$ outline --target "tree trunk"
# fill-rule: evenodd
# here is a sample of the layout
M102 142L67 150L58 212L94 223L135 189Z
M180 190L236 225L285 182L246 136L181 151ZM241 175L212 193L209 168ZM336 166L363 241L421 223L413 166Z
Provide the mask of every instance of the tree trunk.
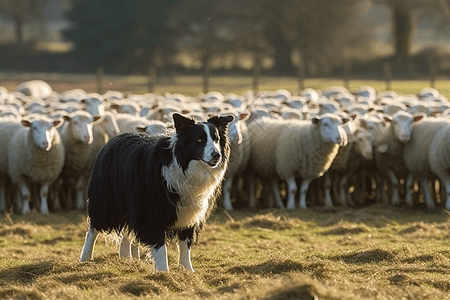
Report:
M406 63L409 59L413 29L413 19L411 10L403 7L395 7L393 13L394 36L395 48L395 53L394 57L396 62L402 64Z
M24 24L20 18L15 18L14 20L16 36L16 45L19 46L23 45L23 28Z

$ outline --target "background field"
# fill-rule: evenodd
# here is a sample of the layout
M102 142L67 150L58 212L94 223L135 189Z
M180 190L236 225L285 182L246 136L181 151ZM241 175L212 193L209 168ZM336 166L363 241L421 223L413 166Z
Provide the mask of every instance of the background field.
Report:
M443 210L427 211L422 208L409 209L380 205L373 205L359 209L345 208L325 209L317 207L291 212L276 210L239 210L228 216L220 208L209 220L198 244L193 247L192 256L195 273L191 274L177 265L176 245L169 246L170 273L156 273L149 261L119 259L114 241L110 238L100 237L95 248L95 261L82 264L78 262L87 227L86 214L80 210L43 216L35 212L28 216L6 215L0 216L0 299L126 299L131 297L173 299L378 299L450 299L450 214ZM1 73L0 84L11 90L21 81L38 78L49 81L54 89L59 92L74 88L81 88L92 92L96 90L95 75L27 74ZM162 78L155 91L161 93L167 92L197 95L201 92L201 77ZM241 94L251 88L251 77L212 77L211 90ZM146 92L146 77L104 76L108 89L141 93ZM284 88L294 92L297 88L296 78L262 77L260 90L273 90ZM401 93L416 93L430 84L426 81L394 81L391 88ZM305 86L317 89L343 84L341 80L312 79L306 81ZM380 90L386 89L383 81L354 81L350 83L350 89L369 84ZM436 86L445 96L450 97L450 85L445 81L438 81Z
M81 88L88 92L97 92L96 74L74 74L52 73L28 73L0 72L0 85L12 91L20 82L33 79L40 79L48 81L56 92L61 92L76 88ZM202 76L178 76L157 78L155 92L160 94L171 93L179 93L192 96L196 96L203 91ZM103 89L142 94L148 92L148 78L144 76L134 76L104 75ZM252 89L252 76L212 76L210 80L210 90L229 93L241 94ZM286 89L293 92L298 91L298 79L294 77L262 76L260 80L259 91L273 91L279 89ZM425 87L430 87L430 81L425 80L392 80L391 89L402 94L415 94ZM313 78L304 80L304 87L322 90L333 85L344 85L344 80L337 78ZM349 83L349 90L356 89L364 85L371 85L379 91L386 91L386 83L382 80L363 80L351 79ZM448 80L441 78L435 82L435 86L445 97L450 98L450 85Z

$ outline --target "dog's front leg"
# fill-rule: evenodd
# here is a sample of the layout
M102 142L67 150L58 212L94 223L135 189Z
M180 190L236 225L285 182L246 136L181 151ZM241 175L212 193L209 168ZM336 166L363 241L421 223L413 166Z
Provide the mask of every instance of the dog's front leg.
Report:
M165 243L161 246L153 246L152 249L155 266L158 271L169 271L167 252Z
M194 272L191 261L190 252L191 244L193 239L194 233L194 228L187 228L189 229L185 229L178 232L178 236L179 240L178 242L179 254L179 263L183 266L188 270Z

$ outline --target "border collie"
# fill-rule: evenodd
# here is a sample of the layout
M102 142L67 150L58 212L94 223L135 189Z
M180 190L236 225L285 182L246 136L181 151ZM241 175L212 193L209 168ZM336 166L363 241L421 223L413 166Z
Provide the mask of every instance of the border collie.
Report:
M99 151L89 182L87 194L88 198L88 217L90 225L80 259L81 263L92 259L95 241L100 231L117 233L126 237L129 233L145 246L151 247L156 270L169 271L166 248L166 239L178 236L179 263L189 270L193 271L190 256L191 243L196 240L198 233L214 207L228 163L230 151L228 136L228 124L233 121L234 116L212 116L205 122L198 122L194 119L174 112L173 117L175 132L153 136L137 133L123 133L113 138Z

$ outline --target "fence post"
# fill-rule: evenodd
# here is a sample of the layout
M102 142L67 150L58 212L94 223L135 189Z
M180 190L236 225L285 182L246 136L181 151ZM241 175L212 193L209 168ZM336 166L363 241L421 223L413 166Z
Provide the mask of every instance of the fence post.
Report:
M305 65L303 62L299 62L298 67L298 90L299 92L303 90L304 90L305 86L304 85L305 78L306 76L306 72Z
M157 72L156 67L155 65L151 65L149 68L148 73L148 92L150 93L154 93L155 91L156 82L157 78Z
M209 92L210 88L210 77L211 75L210 62L208 58L206 61L205 59L203 74L203 93L205 94Z
M104 94L104 89L103 85L104 77L104 67L100 66L97 69L97 93L100 94Z
M430 60L429 64L430 74L430 86L431 88L435 88L436 76L437 72L437 68L435 63L434 60Z
M344 83L344 87L348 89L349 91L350 87L350 83L351 67L351 62L349 58L348 57L345 61L344 66L344 79L343 77Z
M386 83L386 90L391 90L392 73L391 64L387 62L387 63L384 64L385 77Z
M252 87L253 93L256 95L259 89L260 78L261 70L261 57L259 53L255 53L254 57L254 61Z

